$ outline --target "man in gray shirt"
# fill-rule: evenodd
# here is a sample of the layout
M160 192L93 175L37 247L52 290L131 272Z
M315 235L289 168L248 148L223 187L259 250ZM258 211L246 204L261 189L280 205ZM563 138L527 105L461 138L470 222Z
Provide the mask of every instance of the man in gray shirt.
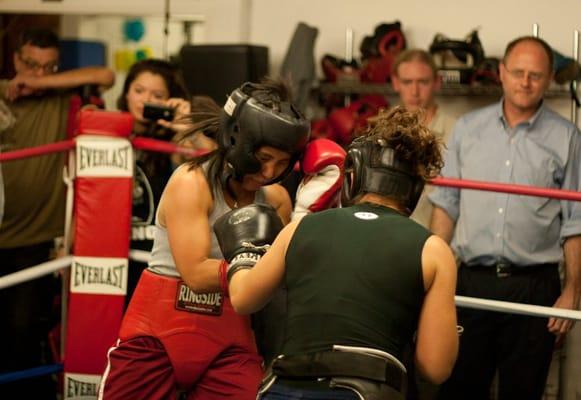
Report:
M441 87L441 80L438 76L436 66L431 56L427 51L419 49L408 49L400 53L396 58L393 65L392 83L394 90L398 93L401 104L411 111L421 108L425 111L425 123L428 127L442 143L447 143L456 119L449 115L436 103L435 96ZM427 186L410 218L428 228L429 226L432 207L426 195L434 188Z
M577 309L581 292L581 203L526 196L438 187L429 197L434 205L431 222L433 232L450 241L461 263L458 277L457 294L462 295L571 309ZM543 96L552 79L552 50L544 41L533 37L521 37L511 42L507 47L500 69L504 97L500 102L459 118L449 143L442 175L447 177L581 191L581 135L575 126L548 108L543 102ZM497 369L499 374L499 399L541 399L556 336L566 334L572 327L572 321L553 318L547 319L459 308L458 320L464 328L458 361L451 378L444 384L440 393L442 399L488 399L491 381ZM565 257L566 280L561 293L557 263Z

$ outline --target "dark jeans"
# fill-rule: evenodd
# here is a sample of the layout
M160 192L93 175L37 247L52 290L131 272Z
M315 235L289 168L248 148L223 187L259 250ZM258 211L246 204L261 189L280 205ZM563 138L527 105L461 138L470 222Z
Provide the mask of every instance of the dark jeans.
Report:
M547 330L547 318L532 317L506 313L476 310L458 307L458 323L465 328L460 339L460 352L451 377L440 389L440 399L453 399L489 400L490 387L495 373L498 368L498 400L534 400L542 398L554 345L555 336ZM552 306L560 294L560 282L557 265L550 267L535 268L530 272L514 274L507 277L498 277L493 267L489 268L474 268L463 266L458 271L457 295L547 306Z
M0 342L4 344L0 361L0 374L27 369L53 363L48 346L47 338L49 330L56 324L57 317L54 312L53 305L55 297L60 291L60 284L54 276L50 275L0 290ZM48 261L52 242L47 242L36 245L10 249L0 249L0 275L5 275ZM35 378L30 378L0 385L0 399L17 399L21 398L40 399L56 399L56 383L51 375Z
M264 400L285 400L283 399L296 400L300 399L309 400L358 400L359 398L355 392L345 389L330 389L326 390L312 389L302 389L295 387L288 386L283 384L275 383L270 387L266 393L260 395L259 399Z

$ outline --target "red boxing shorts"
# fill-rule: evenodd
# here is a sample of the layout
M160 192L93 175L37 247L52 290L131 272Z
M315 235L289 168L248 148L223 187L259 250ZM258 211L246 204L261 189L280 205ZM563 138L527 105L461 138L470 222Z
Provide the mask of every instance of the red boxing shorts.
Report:
M236 315L228 298L219 293L195 294L178 279L159 275L144 270L123 320L117 345L108 351L108 364L101 383L99 398L108 399L144 398L151 399L176 399L176 387L189 392L188 399L206 400L231 399L255 399L263 372L261 366L262 359L257 352L249 317Z

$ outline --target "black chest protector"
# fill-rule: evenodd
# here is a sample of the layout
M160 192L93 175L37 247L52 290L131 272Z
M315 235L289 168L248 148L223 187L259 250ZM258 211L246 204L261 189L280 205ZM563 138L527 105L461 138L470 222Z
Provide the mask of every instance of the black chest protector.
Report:
M357 197L366 193L375 193L393 198L405 206L407 211L410 215L416 206L424 187L425 182L414 170L411 164L397 158L395 150L380 141L372 141L366 138L360 138L353 141L348 149L345 164L345 172L342 190L342 204L351 205Z
M280 102L280 110L274 110L260 103L252 97L243 92L243 88L253 85L246 82L241 88L235 90L228 99L221 113L220 120L220 128L217 139L219 147L225 151L225 158L230 169L230 175L237 180L241 180L244 175L260 172L261 164L255 153L262 146L270 146L291 154L291 159L287 168L283 173L267 184L271 184L281 180L289 173L302 154L310 135L310 124L290 102Z

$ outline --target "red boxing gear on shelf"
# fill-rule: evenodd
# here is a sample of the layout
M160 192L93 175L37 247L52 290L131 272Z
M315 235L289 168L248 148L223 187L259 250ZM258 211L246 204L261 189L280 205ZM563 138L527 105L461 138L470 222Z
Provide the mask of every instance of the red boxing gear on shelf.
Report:
M339 202L339 195L343 178L343 166L346 154L345 150L335 142L327 139L318 139L310 142L307 146L302 163L302 169L305 175L297 191L295 207L293 214L293 219L298 219L310 213L319 211L338 206Z
M349 61L326 54L321 61L321 65L326 81L331 82L358 82L360 79L360 73L359 66L355 60Z
M366 127L368 118L377 115L380 109L389 106L384 97L380 95L366 95L360 99L352 102L349 106L332 111L328 116L329 130L333 136L329 138L334 140L339 143L345 145L349 144L357 131Z

